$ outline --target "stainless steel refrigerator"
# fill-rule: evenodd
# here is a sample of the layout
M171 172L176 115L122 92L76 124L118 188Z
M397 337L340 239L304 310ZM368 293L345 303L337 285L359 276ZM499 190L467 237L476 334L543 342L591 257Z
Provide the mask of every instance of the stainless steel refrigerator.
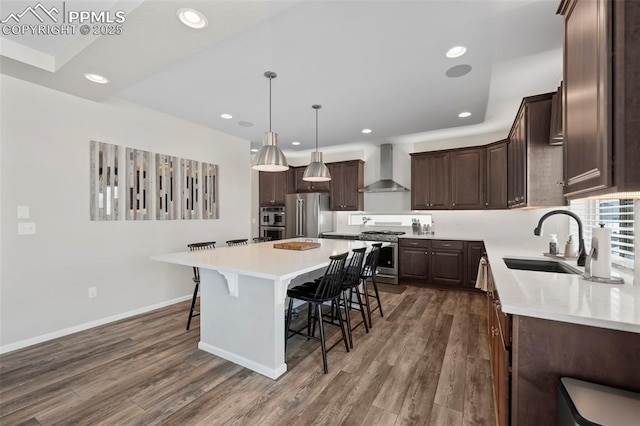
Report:
M317 238L321 233L333 231L333 213L329 209L329 194L323 193L299 193L297 194L287 194L285 200L285 238L305 237L310 238Z

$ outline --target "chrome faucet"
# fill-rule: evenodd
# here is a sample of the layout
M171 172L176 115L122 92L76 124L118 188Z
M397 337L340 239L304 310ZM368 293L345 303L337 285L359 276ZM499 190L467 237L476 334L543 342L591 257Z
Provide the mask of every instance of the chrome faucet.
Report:
M583 227L582 223L580 219L575 213L565 210L553 210L543 215L540 219L537 226L534 230L534 235L539 236L541 235L542 225L545 220L552 215L561 214L567 215L575 219L578 225L579 251L577 262L577 266L585 266L587 254L586 254L584 241L583 234Z

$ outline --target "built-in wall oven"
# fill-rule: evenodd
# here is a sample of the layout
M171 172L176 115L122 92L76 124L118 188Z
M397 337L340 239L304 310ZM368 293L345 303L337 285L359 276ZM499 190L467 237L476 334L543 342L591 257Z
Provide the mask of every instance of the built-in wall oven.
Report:
M260 237L270 238L272 240L280 240L285 238L285 227L265 226L260 226Z
M277 227L285 227L285 207L260 207L260 226Z

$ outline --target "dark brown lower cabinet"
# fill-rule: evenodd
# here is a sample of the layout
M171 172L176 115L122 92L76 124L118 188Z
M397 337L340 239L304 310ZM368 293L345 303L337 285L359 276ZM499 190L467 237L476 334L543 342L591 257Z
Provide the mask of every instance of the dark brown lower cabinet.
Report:
M401 239L399 243L399 263L400 277L406 279L427 280L429 276L429 251L431 248L431 240L426 240L414 239L410 240L406 239Z
M460 287L464 285L465 265L464 241L455 241L433 240L429 264L429 281L434 284L446 285Z
M527 426L552 425L557 423L557 387L561 377L571 377L594 383L640 393L640 370L637 364L640 351L640 334L636 333L524 316L506 314L502 311L499 296L490 281L487 296L487 310L496 416L498 426Z
M498 426L506 426L510 424L510 406L511 364L511 316L507 316L502 312L498 295L490 280L487 296L489 334L495 410L496 414L496 422Z
M479 261L478 253L480 257L484 251L483 243L478 241L469 242L457 240L441 240L401 238L399 242L399 278L416 282L437 286L460 289L474 289Z

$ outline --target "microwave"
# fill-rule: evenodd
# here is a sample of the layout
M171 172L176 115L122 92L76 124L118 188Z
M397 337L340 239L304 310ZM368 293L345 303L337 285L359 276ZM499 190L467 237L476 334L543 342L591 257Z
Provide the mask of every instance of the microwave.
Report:
M280 226L285 227L285 207L261 207L260 210L260 226Z

